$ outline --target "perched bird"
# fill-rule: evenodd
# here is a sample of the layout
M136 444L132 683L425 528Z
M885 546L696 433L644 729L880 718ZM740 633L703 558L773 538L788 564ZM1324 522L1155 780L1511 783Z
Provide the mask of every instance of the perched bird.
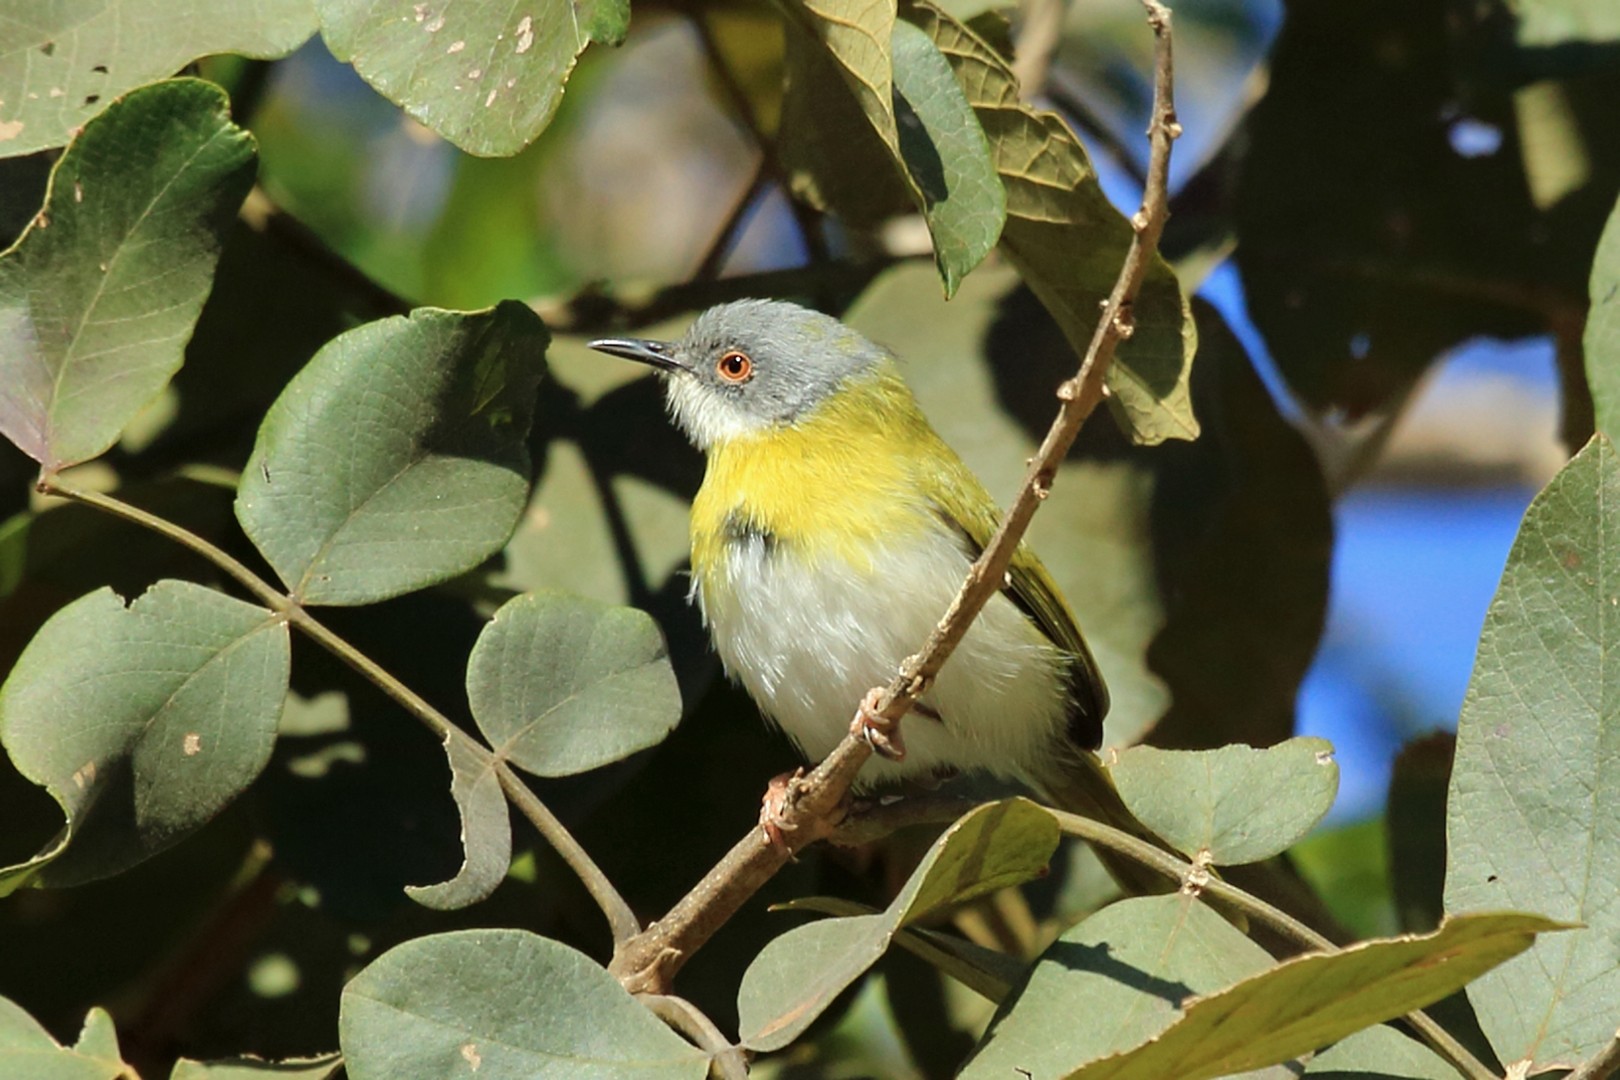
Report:
M1000 519L996 505L977 478L929 425L889 353L832 317L780 301L746 300L710 308L675 342L617 338L592 341L595 350L651 365L662 375L672 417L706 457L706 475L691 507L691 589L726 670L812 761L824 757L850 731L850 717L870 688L885 685L939 620ZM1061 807L1117 820L1124 811L1097 757L1109 700L1104 680L1064 600L1034 552L1018 548L1004 589L988 603L905 724L903 757L872 757L857 782L864 790L887 781L980 771L1026 783Z

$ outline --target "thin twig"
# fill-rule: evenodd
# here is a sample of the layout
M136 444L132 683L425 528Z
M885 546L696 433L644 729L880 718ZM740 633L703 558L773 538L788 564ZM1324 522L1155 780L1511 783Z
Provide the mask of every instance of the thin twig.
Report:
M42 475L35 486L43 493L73 500L150 529L198 554L228 574L265 605L365 677L443 740L453 740L483 767L494 770L508 799L535 827L577 875L606 917L615 942L627 941L641 930L639 920L606 876L565 827L501 759L368 656L317 620L309 611L278 590L216 545L180 526L109 495L62 484L54 475Z
M706 1014L686 999L673 995L641 994L636 998L664 1022L711 1055L712 1071L724 1080L746 1080L748 1073L747 1063L741 1048L727 1040Z
M1104 379L1118 343L1133 331L1132 306L1146 274L1168 214L1168 169L1171 146L1180 131L1174 112L1170 12L1157 0L1143 0L1156 38L1154 108L1149 128L1150 162L1142 206L1132 221L1136 234L1077 375L1059 387L1060 411L1034 459L1016 500L922 651L909 659L876 703L875 711L897 723L926 690L983 605L1001 589L1012 555L1079 429L1105 395ZM779 821L785 843L768 845L757 830L746 836L666 915L617 950L609 969L633 992L664 992L687 959L802 847L833 834L855 776L873 751L866 740L851 734L807 776L788 784Z
M1066 10L1065 0L1025 0L1022 9L1022 27L1017 40L1015 54L1011 67L1018 82L1020 98L1030 101L1042 93L1046 84L1054 52L1060 42Z
M1564 1078L1566 1080L1606 1080L1620 1070L1620 1034L1616 1034L1602 1051Z
M795 219L809 262L817 264L827 261L829 253L820 228L820 214L793 196L790 179L777 154L775 143L764 131L745 90L725 59L701 9L689 9L688 17L698 37L707 61L722 89L732 110L750 134L761 154L767 171L783 190Z
M718 277L750 217L750 212L761 195L769 179L770 165L767 157L762 154L752 177L719 229L691 279L697 281L709 281Z

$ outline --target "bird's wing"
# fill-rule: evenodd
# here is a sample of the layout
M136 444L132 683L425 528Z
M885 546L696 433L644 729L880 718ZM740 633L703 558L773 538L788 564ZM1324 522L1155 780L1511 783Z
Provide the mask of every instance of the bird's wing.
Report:
M1047 570L1030 548L1021 543L1013 556L1004 593L1058 647L1074 657L1070 683L1077 710L1070 723L1070 737L1086 748L1096 748L1102 744L1102 722L1109 706L1109 694L1098 667L1073 616ZM995 504L976 477L953 453L949 453L950 465L919 479L934 513L960 536L971 557L976 558L990 541L999 522Z

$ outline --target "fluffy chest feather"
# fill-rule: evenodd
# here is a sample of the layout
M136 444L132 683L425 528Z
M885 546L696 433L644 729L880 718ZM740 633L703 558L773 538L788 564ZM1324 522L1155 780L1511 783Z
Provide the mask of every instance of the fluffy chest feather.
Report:
M906 456L879 431L866 438L836 438L809 425L715 447L692 516L693 590L729 675L743 684L763 709L814 759L824 755L845 734L856 703L869 688L888 682L901 662L921 645L959 587L970 560L959 537L934 514L915 484ZM915 715L905 722L909 757L899 764L875 760L862 775L866 781L954 769L984 769L1019 777L1061 737L1069 707L1066 659L1011 601L997 595L971 629L924 703L940 718Z

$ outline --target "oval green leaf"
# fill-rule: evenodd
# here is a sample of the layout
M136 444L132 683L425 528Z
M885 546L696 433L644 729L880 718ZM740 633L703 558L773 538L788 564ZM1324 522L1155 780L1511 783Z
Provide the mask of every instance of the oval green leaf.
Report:
M327 344L291 382L268 412L239 486L236 509L239 522L296 597L308 604L354 605L375 602L433 584L470 569L500 549L511 535L528 495L530 461L526 441L549 335L536 316L522 304L507 301L485 312L459 313L427 309L357 327Z
M883 913L819 921L795 928L773 940L750 964L738 993L739 1024L743 1046L762 1051L783 1048L805 1030L837 996L880 958L897 932L905 926L948 907L1043 875L1060 838L1056 822L1046 811L1025 799L1011 799L978 807L960 819L937 840L894 901Z
M315 16L310 0L256 0L248 12L213 0L58 0L52 3L6 4L6 41L0 48L0 158L66 144L77 130L131 89L168 76L202 57L226 52L267 59L288 55L315 31Z
M564 945L524 931L487 929L453 932L411 940L383 954L343 988L340 1010L340 1040L349 1075L356 1080L430 1080L476 1076L481 1080L574 1080L578 1078L649 1080L698 1080L708 1072L708 1058L669 1030L590 958Z
M253 138L228 120L226 94L213 84L185 78L134 90L89 123L54 168L45 207L0 260L0 433L51 471L94 457L111 446L127 423L158 394L183 361L183 351L209 290L222 239L254 177Z
M571 775L615 761L660 742L681 718L681 698L660 629L650 616L634 608L616 607L561 593L544 592L521 595L501 607L480 635L469 659L467 685L472 714L498 756L538 775Z
M1306 834L1330 810L1338 789L1338 769L1331 744L1321 738L1299 737L1262 750L1236 744L1208 751L1174 751L1142 746L1125 749L1110 770L1123 801L1146 826L1188 857L1207 856L1215 866L1254 863L1285 851Z
M1620 645L1620 461L1609 439L1599 435L1554 478L1528 508L1486 620L1459 725L1447 812L1448 861L1444 905L1449 912L1520 907L1586 926L1539 942L1530 953L1467 988L1481 1025L1502 1062L1527 1062L1526 1075L1579 1063L1609 1044L1615 1033L1615 1004L1620 1001L1620 785L1620 684L1607 678Z
M67 825L52 845L25 865L0 871L0 892L31 879L46 885L67 885L115 874L166 848L213 817L263 770L271 751L291 669L287 624L269 611L186 581L160 581L128 605L108 588L86 595L53 615L27 647L0 691L0 739L20 773L48 790L66 813Z
M466 152L483 156L512 156L535 139L554 116L575 61L590 41L618 45L628 29L628 0L580 0L563 4L495 4L469 0L433 0L412 4L377 4L369 0L315 0L325 41L335 56L352 64L368 83L425 125Z

